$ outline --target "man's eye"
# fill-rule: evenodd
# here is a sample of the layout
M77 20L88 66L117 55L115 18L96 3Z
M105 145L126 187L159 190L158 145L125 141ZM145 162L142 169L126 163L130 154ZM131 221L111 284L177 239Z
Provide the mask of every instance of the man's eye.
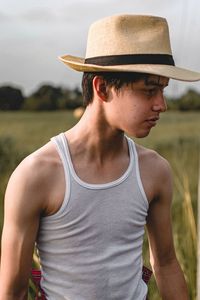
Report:
M145 94L148 96L152 96L156 95L156 94L158 91L158 89L154 89L156 88L152 89L149 89L145 90Z
M160 88L153 88L145 90L145 94L149 97L152 97L156 95L160 92L163 94L164 90Z

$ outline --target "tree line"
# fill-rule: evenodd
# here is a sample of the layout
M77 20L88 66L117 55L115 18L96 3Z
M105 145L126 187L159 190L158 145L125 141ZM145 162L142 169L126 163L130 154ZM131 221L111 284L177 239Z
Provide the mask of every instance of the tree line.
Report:
M0 87L0 110L9 110L13 111L18 110L47 111L63 109L74 109L82 105L82 96L81 91L77 88L72 89L57 87L45 84L39 87L36 91L29 95L30 96L25 97L20 89L10 86L4 86Z
M0 110L7 111L25 110L38 111L48 111L66 109L74 109L83 106L82 99L82 94L79 88L73 88L73 89L51 86L53 85L44 84L39 87L36 91L29 95L30 96L25 97L20 89L10 86L0 86ZM167 98L168 108L172 110L188 111L195 110L200 110L200 94L196 90L190 89L178 98Z

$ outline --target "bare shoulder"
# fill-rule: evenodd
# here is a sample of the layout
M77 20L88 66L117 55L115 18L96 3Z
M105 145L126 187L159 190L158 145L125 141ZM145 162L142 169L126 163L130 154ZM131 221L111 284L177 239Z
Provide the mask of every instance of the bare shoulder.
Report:
M140 145L136 145L139 161L142 164L146 164L150 167L153 167L154 172L158 172L163 174L171 172L171 168L169 162L157 152L151 149L146 148Z
M28 174L32 177L35 182L40 181L41 183L41 179L42 179L46 181L50 179L50 176L52 176L54 171L61 166L61 161L57 151L53 143L51 142L50 142L45 145L34 152L25 158L19 166L22 170L28 172ZM47 180L44 179L47 178Z
M46 175L47 175L49 170L57 165L58 163L57 155L56 154L51 143L49 143L32 153L22 160L22 161L16 168L11 176L11 180L14 176L15 179L19 178L20 180L25 181L26 181L28 185L29 183L34 184L40 183L41 185L41 180L44 180Z
M34 204L39 206L38 207L42 210L46 211L50 201L50 197L54 197L53 196L52 192L57 185L58 181L62 183L63 175L63 169L61 161L57 151L53 143L51 141L28 156L22 161L14 171L10 178L7 189L6 194L13 193L17 194L20 198L20 201L27 203L27 199L29 196L29 199L34 198ZM26 197L20 197L21 194L26 195Z
M138 153L139 167L142 181L149 200L150 201L154 198L162 194L165 187L166 187L170 190L172 190L172 174L171 167L168 161L155 151L144 147L140 145L136 145L137 153Z

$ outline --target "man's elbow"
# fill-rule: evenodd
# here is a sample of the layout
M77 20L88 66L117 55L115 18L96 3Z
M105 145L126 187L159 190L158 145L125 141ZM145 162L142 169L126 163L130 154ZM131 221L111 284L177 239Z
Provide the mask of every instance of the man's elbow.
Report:
M176 255L172 255L174 256L168 256L165 258L164 258L157 260L151 260L151 264L154 274L158 276L161 275L170 276L170 274L174 274L178 272L179 273L181 269L178 261L176 257Z
M153 269L156 273L156 270L168 268L176 268L179 263L178 262L174 249L170 249L170 251L165 251L162 253L157 254L156 256L150 255L150 262Z

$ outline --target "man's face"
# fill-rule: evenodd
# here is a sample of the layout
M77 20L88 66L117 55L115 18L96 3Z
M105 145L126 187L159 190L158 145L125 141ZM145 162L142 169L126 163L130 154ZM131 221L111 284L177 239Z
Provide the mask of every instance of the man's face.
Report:
M139 138L144 137L148 135L152 127L154 127L159 119L160 112L165 112L167 108L165 100L163 94L164 89L168 84L169 80L168 78L155 75L150 75L143 79L124 86L118 91L115 91L112 87L113 99L110 103L109 112L111 119L116 125L119 129L124 131L131 135Z

